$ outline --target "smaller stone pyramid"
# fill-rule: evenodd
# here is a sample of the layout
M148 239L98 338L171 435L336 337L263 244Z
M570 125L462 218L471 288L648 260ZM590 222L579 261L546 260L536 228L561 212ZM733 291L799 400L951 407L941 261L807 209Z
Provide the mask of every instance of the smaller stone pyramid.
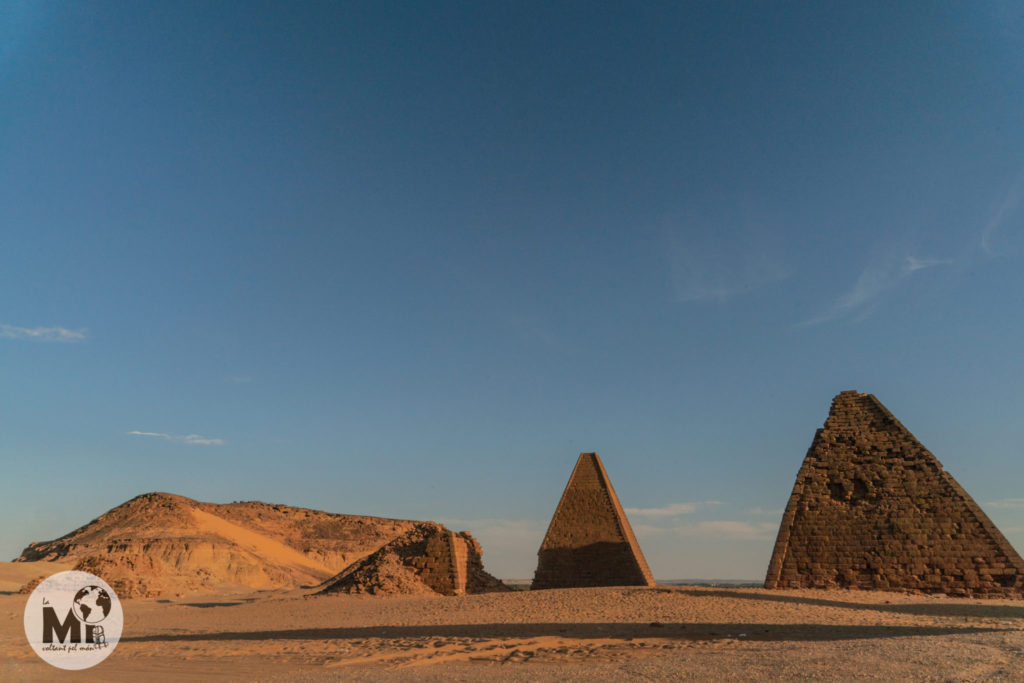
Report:
M769 588L848 588L915 591L979 597L1020 597L1024 592L1024 562L978 505L920 442L872 395L846 390L835 397L823 429L819 429L803 462L783 517L764 587Z
M581 453L555 512L538 554L538 564L532 586L533 590L542 589L605 586L654 586L654 580L601 461L596 453Z

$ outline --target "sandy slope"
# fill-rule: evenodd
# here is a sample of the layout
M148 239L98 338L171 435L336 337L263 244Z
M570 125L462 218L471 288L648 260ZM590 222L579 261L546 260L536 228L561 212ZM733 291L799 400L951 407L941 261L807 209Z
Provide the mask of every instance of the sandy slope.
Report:
M301 592L256 594L205 601L127 600L125 637L110 658L81 678L92 680L199 680L213 678L240 680L357 680L404 679L453 680L600 680L664 678L707 680L786 680L805 678L832 680L1024 680L1024 602L938 598L887 593L657 587L577 589L445 597L376 598L344 595L304 598ZM0 678L14 680L58 680L65 677L36 658L20 633L23 596L0 596L0 649L8 656Z
M331 574L332 568L312 559L295 549L262 534L255 532L199 509L190 509L190 513L195 521L194 528L200 533L218 536L263 559L285 567L292 567L315 574Z
M73 569L73 563L51 562L29 563L22 563L0 562L0 594L7 593L16 593L26 584L41 577L45 577L61 571Z

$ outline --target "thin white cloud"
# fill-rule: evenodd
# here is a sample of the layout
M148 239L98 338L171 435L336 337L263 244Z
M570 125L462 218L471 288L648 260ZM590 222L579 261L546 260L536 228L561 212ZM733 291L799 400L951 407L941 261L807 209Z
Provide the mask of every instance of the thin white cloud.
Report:
M989 502L988 505L999 508L1009 508L1024 509L1024 498L1005 498L992 501Z
M625 508L626 515L649 517L668 517L692 514L702 507L718 505L723 504L718 501L706 501L702 502L685 502L671 503L661 507L655 508Z
M701 534L718 535L730 538L752 539L770 536L778 531L778 525L765 522L751 522L719 520L713 521L699 522L697 526Z
M994 255L995 251L993 243L996 234L1019 207L1024 196L1024 171L1022 171L993 210L988 221L982 231L980 241L981 248L987 255Z
M912 256L907 256L905 263L905 270L908 275L919 270L944 265L950 265L954 262L950 259L919 258Z
M224 439L214 438L210 438L197 434L179 435L175 435L164 433L148 432L133 430L126 433L129 435L157 438L169 441L187 444L188 445L206 445L221 446L227 443Z
M754 507L749 510L750 514L761 516L780 516L784 513L784 509L767 509L759 507Z
M201 435L191 434L178 437L185 443L191 445L225 445L226 441L219 438L208 438Z
M761 287L781 281L788 277L787 270L763 253L758 254L742 253L717 254L712 251L677 243L672 245L669 256L670 274L672 289L675 300L682 303L697 302L725 302L735 297L752 292Z
M870 314L872 307L879 297L899 284L916 272L953 263L951 259L924 258L908 255L901 260L887 259L870 263L860 274L851 289L837 299L833 305L826 313L799 323L799 326L809 326L849 317L863 318Z
M73 342L81 341L86 338L86 330L73 330L62 327L42 327L28 328L4 324L0 324L0 338L40 341Z
M759 540L771 538L778 530L778 524L766 522L754 522L730 520L707 520L670 527L666 527L643 524L632 525L635 533L642 538L662 538L666 537L689 538L707 538L741 540Z

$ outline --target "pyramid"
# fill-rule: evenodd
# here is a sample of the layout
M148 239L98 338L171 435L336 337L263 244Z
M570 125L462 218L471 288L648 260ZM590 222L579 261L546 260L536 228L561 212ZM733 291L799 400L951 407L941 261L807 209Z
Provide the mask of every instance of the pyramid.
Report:
M846 390L835 397L823 429L818 430L802 465L782 521L765 582L765 588L847 588L915 591L979 597L1017 597L1024 594L1024 561L973 500L936 459L874 396Z
M555 512L538 554L538 564L532 586L533 590L541 589L601 586L654 586L653 578L600 459L596 453L581 453Z

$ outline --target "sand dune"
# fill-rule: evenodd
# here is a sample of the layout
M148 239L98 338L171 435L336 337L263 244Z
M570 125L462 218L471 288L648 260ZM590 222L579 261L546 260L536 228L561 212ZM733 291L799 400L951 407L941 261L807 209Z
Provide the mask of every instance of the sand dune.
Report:
M193 508L190 512L195 520L195 528L200 532L218 536L259 557L279 565L288 566L314 574L330 575L332 568L303 554L299 551L263 534L257 533L197 508Z

